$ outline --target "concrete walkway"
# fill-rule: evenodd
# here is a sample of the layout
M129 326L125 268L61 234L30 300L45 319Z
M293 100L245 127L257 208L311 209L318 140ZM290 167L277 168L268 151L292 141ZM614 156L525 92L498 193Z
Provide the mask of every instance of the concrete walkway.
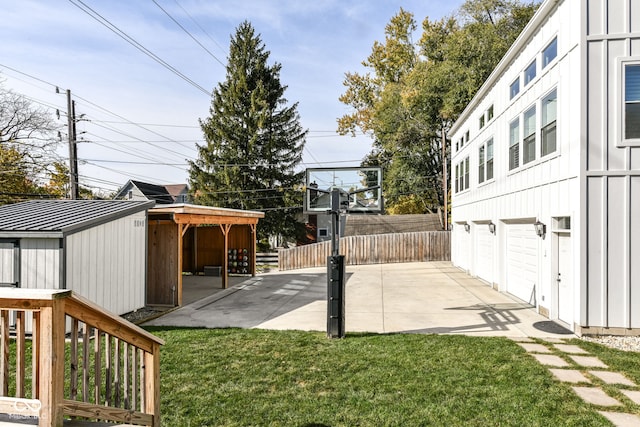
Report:
M533 337L543 338L556 337L571 338L574 334L536 313L531 306L493 289L482 281L472 278L447 262L423 262L416 263L346 266L346 332L460 334L482 336ZM284 330L291 329L317 331L326 331L326 267L283 272L273 272L262 274L200 299L145 324L157 326L182 326L215 328L234 327Z

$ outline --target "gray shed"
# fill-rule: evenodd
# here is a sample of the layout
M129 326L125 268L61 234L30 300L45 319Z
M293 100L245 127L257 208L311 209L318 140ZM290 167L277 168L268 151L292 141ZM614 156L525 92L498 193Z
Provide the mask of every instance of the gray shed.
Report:
M5 286L33 289L70 289L114 313L123 314L145 306L147 231L147 210L155 205L153 201L73 200L40 200L0 206L0 286Z

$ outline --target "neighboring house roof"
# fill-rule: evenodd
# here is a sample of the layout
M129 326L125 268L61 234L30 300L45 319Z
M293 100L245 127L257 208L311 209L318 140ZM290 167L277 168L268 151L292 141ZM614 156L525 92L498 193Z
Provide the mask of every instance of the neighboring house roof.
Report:
M165 188L167 191L172 197L174 201L174 203L179 195L185 194L188 192L188 188L187 184L174 184L170 185L166 185Z
M135 187L149 200L153 200L160 204L172 204L176 202L178 197L183 194L186 194L188 189L187 184L176 184L164 186L133 180L129 180L124 186L120 188L114 197L117 200L127 200L129 196L128 193Z
M130 182L134 185L150 200L154 200L158 203L165 204L170 204L174 202L174 199L164 186L131 180Z
M156 203L152 201L87 200L35 200L26 202L0 206L0 237L8 238L29 235L36 235L42 237L60 237L136 213L153 207Z
M346 217L345 230L345 236L368 235L412 232L433 231L439 231L443 229L438 214L426 214L420 215L416 214L414 215L349 215Z

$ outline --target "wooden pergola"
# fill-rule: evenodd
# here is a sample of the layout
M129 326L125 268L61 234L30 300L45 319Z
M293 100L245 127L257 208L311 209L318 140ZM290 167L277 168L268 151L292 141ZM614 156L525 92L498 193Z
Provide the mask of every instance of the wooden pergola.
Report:
M185 236L192 229L195 243L198 228L206 227L209 237L192 245L194 259L197 259L198 250L206 250L217 265L221 267L222 288L228 288L230 237L248 247L249 269L250 275L255 275L256 235L256 227L259 219L264 217L264 213L260 212L184 204L160 205L148 211L149 233L148 237L147 304L159 304L182 305L182 274L184 270ZM211 237L216 228L223 234L220 238ZM197 268L196 261L191 268ZM174 301L168 301L169 294ZM218 255L211 256L211 252ZM239 231L234 235L235 230Z

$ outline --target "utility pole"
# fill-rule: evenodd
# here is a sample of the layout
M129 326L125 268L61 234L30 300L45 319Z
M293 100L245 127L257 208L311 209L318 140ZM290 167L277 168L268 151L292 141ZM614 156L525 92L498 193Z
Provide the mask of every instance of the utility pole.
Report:
M78 166L77 157L76 134L75 103L71 98L71 91L67 89L66 92L67 97L68 121L68 131L69 153L69 174L70 188L69 193L70 199L75 200L79 198L78 183Z
M444 204L444 227L445 231L448 230L448 183L447 170L446 141L446 137L445 128L443 122L442 131L442 143L441 141L442 149L443 177L443 182Z

